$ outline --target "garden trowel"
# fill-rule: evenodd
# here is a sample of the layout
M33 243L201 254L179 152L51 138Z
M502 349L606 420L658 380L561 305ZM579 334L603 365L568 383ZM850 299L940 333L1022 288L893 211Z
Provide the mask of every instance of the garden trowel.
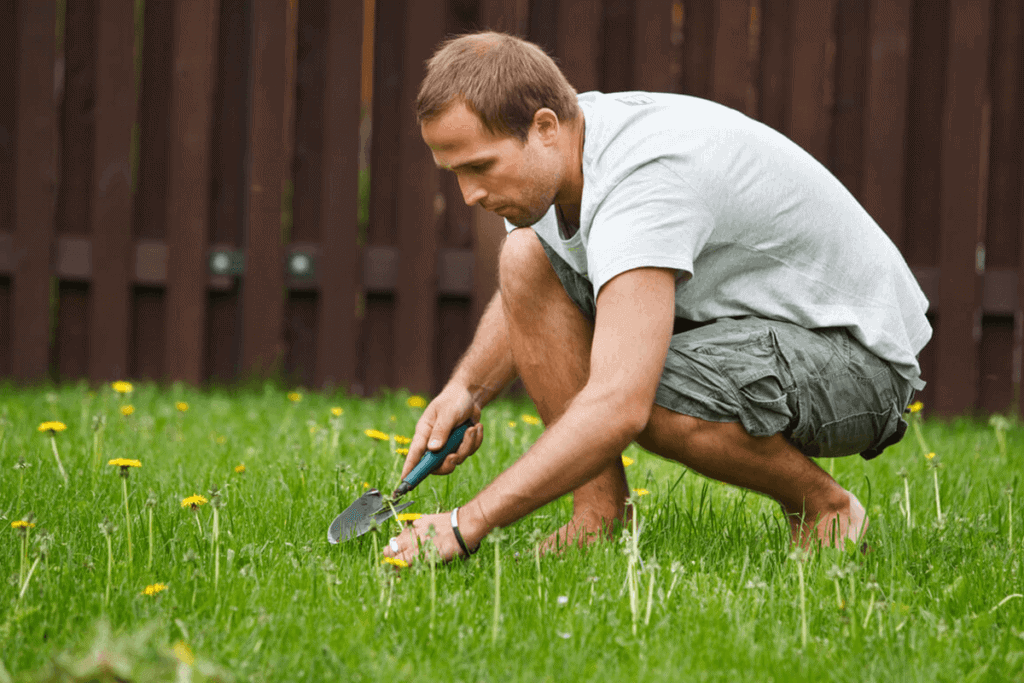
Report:
M334 519L328 530L328 542L335 544L357 537L378 526L395 514L399 513L410 505L413 501L398 502L404 494L412 490L430 473L442 464L447 456L458 450L467 429L473 425L472 420L466 420L453 430L444 446L439 451L426 451L420 461L407 477L403 479L390 498L386 498L378 489L371 489L365 493Z

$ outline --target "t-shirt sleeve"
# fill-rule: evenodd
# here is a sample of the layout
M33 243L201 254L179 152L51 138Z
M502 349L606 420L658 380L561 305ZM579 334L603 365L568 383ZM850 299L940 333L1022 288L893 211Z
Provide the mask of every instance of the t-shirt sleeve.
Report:
M587 247L588 269L596 297L603 285L620 273L643 267L655 267L675 269L677 280L689 280L693 275L693 263L714 228L714 217L703 197L687 182L662 163L653 160L630 173L607 194L597 209L591 226Z

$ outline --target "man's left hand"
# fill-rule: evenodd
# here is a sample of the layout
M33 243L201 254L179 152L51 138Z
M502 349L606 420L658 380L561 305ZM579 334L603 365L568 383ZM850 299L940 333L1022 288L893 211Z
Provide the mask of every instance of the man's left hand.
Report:
M425 560L429 542L433 543L442 561L446 562L463 554L451 526L451 511L436 514L424 515L407 525L399 535L392 537L383 552L384 556L403 560L410 565L422 555Z

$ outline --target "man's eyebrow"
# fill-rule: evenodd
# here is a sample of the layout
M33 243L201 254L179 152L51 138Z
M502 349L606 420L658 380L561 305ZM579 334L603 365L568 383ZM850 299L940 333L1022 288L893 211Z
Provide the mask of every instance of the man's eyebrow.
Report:
M462 168L482 165L493 161L493 157L481 157L483 158L473 159L454 166L447 166L443 164L436 164L439 169L444 170L449 170L454 171Z

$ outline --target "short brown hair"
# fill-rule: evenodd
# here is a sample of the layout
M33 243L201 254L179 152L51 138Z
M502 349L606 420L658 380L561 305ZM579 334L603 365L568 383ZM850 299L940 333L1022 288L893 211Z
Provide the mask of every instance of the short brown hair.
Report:
M573 121L578 114L577 94L552 58L537 45L509 34L487 31L456 36L442 43L427 64L427 71L416 101L417 119L420 124L442 115L454 104L461 101L480 119L485 129L493 135L514 137L525 143L535 112L544 107L552 109L561 121Z

